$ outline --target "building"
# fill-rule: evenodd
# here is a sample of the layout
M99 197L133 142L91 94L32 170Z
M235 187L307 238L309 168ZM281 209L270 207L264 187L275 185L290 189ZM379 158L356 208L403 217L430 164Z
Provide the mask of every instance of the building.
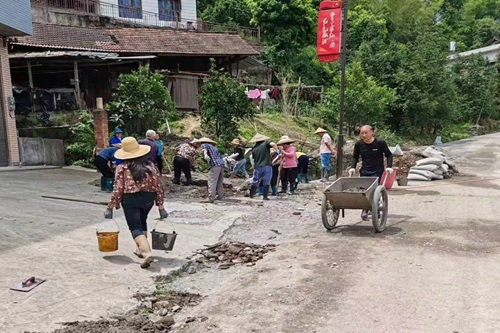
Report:
M18 165L20 161L15 116L15 103L12 94L12 87L7 42L7 38L14 36L20 36L32 34L32 24L31 17L30 0L7 0L2 2L2 10L0 10L0 116L0 166L14 165Z
M448 57L450 60L455 59L459 57L465 57L478 54L484 56L490 62L495 63L493 62L498 62L500 51L500 42L499 44L497 40L494 44L484 47L463 52L456 54L451 55Z

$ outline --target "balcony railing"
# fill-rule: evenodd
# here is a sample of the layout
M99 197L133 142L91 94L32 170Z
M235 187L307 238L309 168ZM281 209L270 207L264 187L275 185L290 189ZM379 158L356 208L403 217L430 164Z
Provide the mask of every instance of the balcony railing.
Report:
M260 30L254 28L235 26L192 19L182 17L180 10L162 10L160 14L142 10L142 8L122 6L113 4L104 3L97 0L32 0L32 5L39 7L59 9L77 14L87 14L113 18L117 20L121 20L129 24L134 24L140 26L148 26L163 27L184 30L194 30L204 32L234 33L249 41L260 43Z

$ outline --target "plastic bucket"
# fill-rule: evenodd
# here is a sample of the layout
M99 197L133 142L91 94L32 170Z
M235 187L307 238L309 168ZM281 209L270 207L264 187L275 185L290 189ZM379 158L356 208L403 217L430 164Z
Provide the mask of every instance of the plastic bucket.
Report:
M98 241L99 251L104 252L113 252L118 250L118 239L119 231L117 232L96 232L97 237Z
M391 189L395 181L398 168L394 168L392 173L390 174L385 183L385 187L387 190ZM387 176L385 170L382 176L380 184L383 184L385 177Z
M152 248L155 250L161 250L170 251L173 249L177 235L177 234L174 230L173 233L165 233L159 232L153 229L151 232L152 238Z

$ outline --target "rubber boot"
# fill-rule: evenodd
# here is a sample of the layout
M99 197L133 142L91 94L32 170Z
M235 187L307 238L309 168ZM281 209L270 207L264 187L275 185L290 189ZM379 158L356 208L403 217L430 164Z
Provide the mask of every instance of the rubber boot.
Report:
M291 195L295 194L296 184L292 182L291 184L290 182L290 190L289 194Z
M309 175L307 172L305 175L304 173L305 179L305 183L308 184L309 182Z
M101 191L106 191L106 179L103 175L100 180Z
M141 235L139 236L138 236L134 239L140 251L140 252L144 259L143 263L141 264L141 268L148 268L154 260L152 255L150 246L147 239L145 235Z
M144 258L140 251L139 247L137 246L135 251L133 252L137 257L142 259ZM145 235L147 239L147 231L143 231L144 237Z
M298 174L297 177L297 183L301 183L301 174Z
M264 190L264 186L259 186L259 189L258 196L263 196Z
M276 196L278 193L277 188L278 187L274 185L272 186L271 187L272 191L271 195L274 196Z
M269 200L268 196L269 194L269 190L270 186L269 185L265 185L263 191L263 200Z
M286 182L282 182L282 190L278 193L285 194L287 193L288 186L288 182L284 181Z
M172 181L173 184L180 185L180 179L178 178L173 178Z
M185 183L183 184L186 186L191 186L193 185L192 180L192 178L187 178Z
M249 192L249 196L250 198L254 198L256 193L257 193L258 187L253 185L252 185Z
M113 192L114 179L112 178L106 178L106 192L110 192L109 193Z

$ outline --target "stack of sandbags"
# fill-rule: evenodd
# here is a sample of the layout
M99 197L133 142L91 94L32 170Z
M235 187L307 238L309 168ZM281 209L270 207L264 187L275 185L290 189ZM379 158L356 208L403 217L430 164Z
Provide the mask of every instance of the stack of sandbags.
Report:
M446 157L444 153L431 147L429 147L419 153L426 158L416 161L416 165L409 170L408 180L418 180L423 181L440 180L450 178L454 170L454 163Z

